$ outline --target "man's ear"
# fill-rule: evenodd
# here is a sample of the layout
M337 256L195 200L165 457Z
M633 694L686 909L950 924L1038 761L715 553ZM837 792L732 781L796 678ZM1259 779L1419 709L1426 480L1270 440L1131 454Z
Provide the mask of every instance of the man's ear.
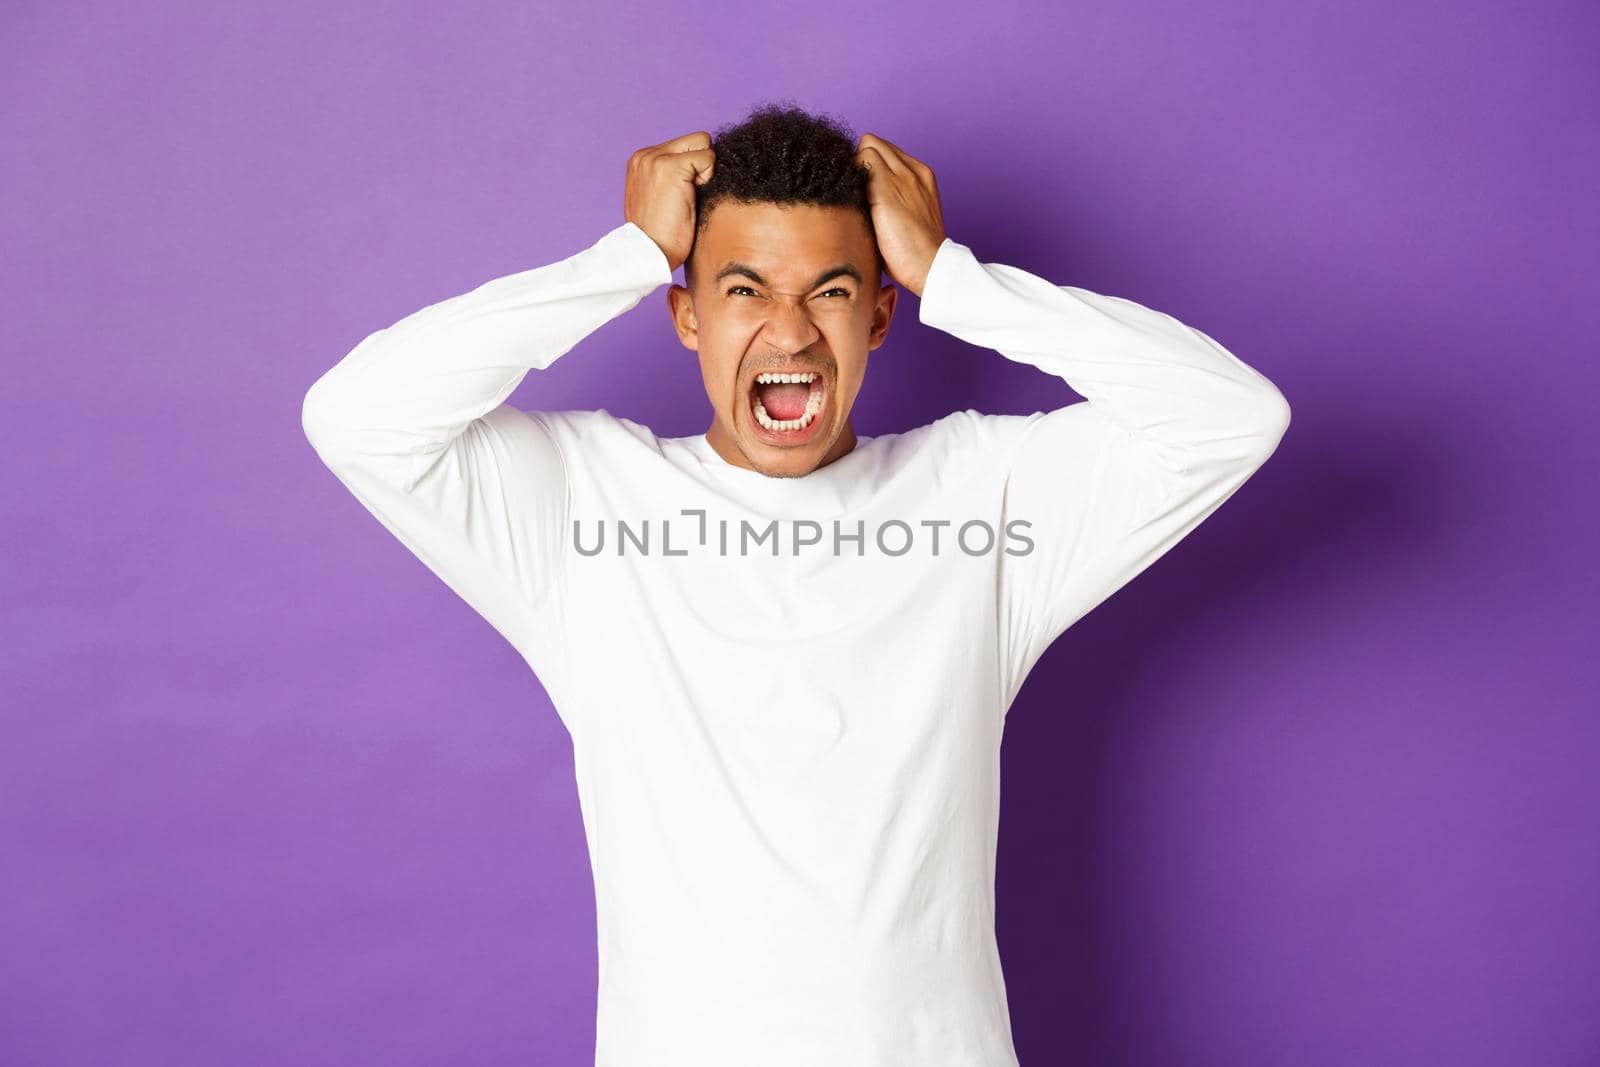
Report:
M876 295L871 326L869 333L868 350L874 350L884 342L895 310L898 291L897 285L891 282L882 286Z
M692 351L698 351L698 326L691 292L683 286L672 284L667 293L668 307L675 331L681 344Z

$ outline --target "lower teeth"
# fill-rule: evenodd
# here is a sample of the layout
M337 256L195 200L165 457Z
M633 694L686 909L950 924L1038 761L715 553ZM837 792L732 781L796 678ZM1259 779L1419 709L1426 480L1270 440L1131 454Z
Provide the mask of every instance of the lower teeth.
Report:
M768 430L782 432L793 431L805 428L813 421L821 405L820 398L809 399L803 414L795 419L775 420L768 415L758 394L753 405L758 423Z

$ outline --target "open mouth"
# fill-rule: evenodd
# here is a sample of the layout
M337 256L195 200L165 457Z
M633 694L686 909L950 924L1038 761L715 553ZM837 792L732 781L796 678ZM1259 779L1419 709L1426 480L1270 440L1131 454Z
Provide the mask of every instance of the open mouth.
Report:
M820 415L825 405L826 392L824 379L819 373L807 371L790 373L768 372L756 376L750 388L751 410L758 428L757 436L774 444L794 444L809 439L820 425Z

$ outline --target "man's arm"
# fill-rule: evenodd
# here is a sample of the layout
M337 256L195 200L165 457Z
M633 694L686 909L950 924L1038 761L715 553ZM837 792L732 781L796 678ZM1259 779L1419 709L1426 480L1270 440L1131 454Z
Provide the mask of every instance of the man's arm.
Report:
M1013 529L1033 542L1026 555L1001 555L1000 626L1006 708L1034 664L1059 634L1168 551L1235 492L1272 455L1289 424L1289 406L1274 384L1201 332L1133 301L1055 284L1013 266L980 263L966 246L945 238L934 258L921 294L920 321L1057 376L1087 400L1026 416L971 415L997 450L1006 481L1003 523L1021 520ZM1022 551L1028 544L1001 531L1001 547Z
M537 412L525 412L505 402L530 370L546 368L588 334L629 309L672 276L666 256L648 234L627 221L586 249L562 261L490 281L467 293L430 305L365 338L311 386L303 401L303 431L322 460L359 502L538 669L555 660L564 583L567 488L562 456Z

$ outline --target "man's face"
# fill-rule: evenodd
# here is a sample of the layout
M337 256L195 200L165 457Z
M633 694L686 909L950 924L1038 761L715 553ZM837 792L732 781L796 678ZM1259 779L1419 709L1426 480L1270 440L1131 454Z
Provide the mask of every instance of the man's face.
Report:
M856 441L848 418L863 381L869 353L884 341L898 293L894 284L879 286L874 240L863 217L855 209L724 200L714 206L690 253L689 288L673 285L667 295L676 330L684 346L698 353L704 385L715 415L706 440L730 463L776 477L801 476L850 452ZM810 381L767 382L766 374L809 376Z

